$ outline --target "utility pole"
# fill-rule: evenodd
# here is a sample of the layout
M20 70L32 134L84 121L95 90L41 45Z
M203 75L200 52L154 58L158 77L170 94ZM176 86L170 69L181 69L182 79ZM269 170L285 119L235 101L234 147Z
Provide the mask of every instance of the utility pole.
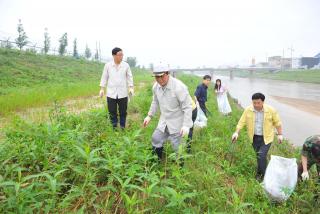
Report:
M283 50L281 62L281 70L282 72L284 68L283 64L284 60L284 47Z
M101 63L101 53L100 40L99 43L99 60Z
M290 48L287 49L291 51L291 69L293 69L293 54L294 50L292 44Z

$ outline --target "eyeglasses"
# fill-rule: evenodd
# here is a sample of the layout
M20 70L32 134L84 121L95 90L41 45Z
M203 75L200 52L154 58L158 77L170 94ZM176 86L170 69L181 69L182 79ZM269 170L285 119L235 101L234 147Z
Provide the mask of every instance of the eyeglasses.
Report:
M156 79L159 79L164 77L166 75L164 74L160 76L155 76Z

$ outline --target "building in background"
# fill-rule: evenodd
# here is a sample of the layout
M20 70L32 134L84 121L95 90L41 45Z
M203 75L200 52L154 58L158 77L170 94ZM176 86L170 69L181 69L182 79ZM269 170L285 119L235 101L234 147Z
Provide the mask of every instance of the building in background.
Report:
M273 56L268 58L268 63L270 67L280 68L285 69L290 69L292 65L292 61L291 58L283 58L280 56Z
M303 67L308 69L312 68L316 66L320 63L320 58L318 57L301 57L301 67Z
M292 69L297 69L301 68L301 58L293 58L292 61Z
M273 57L268 57L268 63L270 67L274 67L279 68L281 67L281 56L271 56Z

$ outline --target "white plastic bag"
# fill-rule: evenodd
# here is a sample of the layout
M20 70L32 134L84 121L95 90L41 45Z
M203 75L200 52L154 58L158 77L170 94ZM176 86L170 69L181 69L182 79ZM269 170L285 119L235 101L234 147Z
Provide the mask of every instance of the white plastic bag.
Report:
M295 158L286 158L278 156L271 155L271 159L266 170L265 176L262 184L266 193L271 200L281 202L287 200L290 196L294 190L297 183L297 164Z
M201 108L197 105L197 117L194 123L194 128L202 128L207 126L207 119L204 113Z

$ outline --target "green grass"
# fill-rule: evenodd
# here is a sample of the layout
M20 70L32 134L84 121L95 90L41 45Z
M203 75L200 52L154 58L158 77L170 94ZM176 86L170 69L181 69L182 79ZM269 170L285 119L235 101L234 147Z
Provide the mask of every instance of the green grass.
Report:
M13 112L28 108L41 106L53 103L55 101L60 101L73 98L98 95L99 89L99 84L104 64L97 62L88 61L83 59L76 59L69 57L63 57L47 55L39 55L27 52L0 48L0 115L7 115ZM136 69L138 75L135 81L137 84L146 73Z
M106 109L98 109L78 115L66 114L62 106L53 106L50 112L50 122L38 124L17 119L6 131L6 137L0 145L0 213L141 213L289 213L319 213L319 207L313 199L316 191L320 191L313 180L298 185L294 193L285 203L279 204L270 203L259 184L254 177L256 165L255 155L244 130L241 134L237 144L230 144L230 138L242 111L232 103L233 113L229 118L218 114L216 99L212 89L210 89L208 106L212 115L208 121L208 128L195 132L191 155L184 154L186 163L182 170L174 161L174 156L170 145L166 145L166 159L161 163L157 163L151 153L151 135L157 124L158 118L154 118L146 129L140 127L147 112L152 98L152 79L148 76L141 76L136 79L145 82L144 86L137 90L136 95L129 104L128 115L128 127L126 131L114 131L106 118L107 114ZM289 157L298 157L298 152L287 144L278 145L274 143L269 153ZM178 77L189 86L190 92L194 92L195 87L202 80L191 76Z
M100 76L104 65L101 63L88 61L83 59L75 59L71 57L63 57L48 55L40 55L27 52L0 48L0 74L1 76L0 81L1 89L0 94L6 94L8 89L25 87L26 88L33 87L36 85L45 85L53 83L76 83L84 81L93 80Z
M103 63L92 62L81 59L81 60L74 59L70 57L64 57L39 55L28 52L4 49L0 49L0 109L0 114L5 115L11 112L37 106L41 106L45 104L51 103L55 100L60 100L82 96L87 96L95 93L99 90L98 83L103 67Z
M320 70L319 69L315 70L302 70L282 71L274 73L268 72L258 72L251 75L249 71L234 71L234 75L238 77L245 77L264 78L278 80L294 81L298 82L315 83L319 84L320 82ZM222 75L229 75L229 72L217 72L217 74Z

